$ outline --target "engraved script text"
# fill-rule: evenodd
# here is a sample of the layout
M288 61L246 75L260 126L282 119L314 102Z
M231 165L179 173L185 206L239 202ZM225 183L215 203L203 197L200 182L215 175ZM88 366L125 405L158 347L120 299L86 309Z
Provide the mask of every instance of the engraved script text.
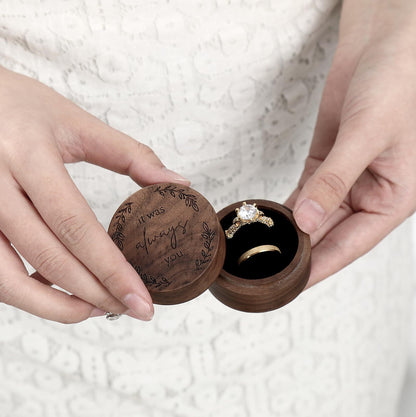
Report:
M182 235L186 234L187 230L186 228L188 224L188 219L183 225L182 221L178 222L176 226L171 226L167 229L161 231L155 234L151 237L147 236L147 232L146 227L143 227L143 239L136 244L136 249L144 249L148 255L150 246L158 240L168 238L166 239L170 239L170 245L172 249L177 249L177 244L178 234L182 234Z

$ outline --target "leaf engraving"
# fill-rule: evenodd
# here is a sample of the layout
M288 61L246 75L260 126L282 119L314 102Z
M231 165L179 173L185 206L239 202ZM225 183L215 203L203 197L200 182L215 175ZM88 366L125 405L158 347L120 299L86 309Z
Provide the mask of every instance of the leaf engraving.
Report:
M124 248L124 244L125 236L123 232L124 226L126 219L126 213L131 213L132 202L130 202L125 204L122 208L118 210L115 216L116 221L115 226L115 230L111 237L111 238L119 249L122 251Z
M205 264L211 261L212 257L212 252L214 248L213 243L215 236L215 232L211 230L206 222L204 220L203 225L203 230L205 230L201 233L201 237L205 240L203 240L203 247L206 249L201 249L201 257L195 260L195 265L197 270L201 270Z
M144 272L140 266L138 265L131 264L136 271L140 276L144 284L148 287L155 289L166 288L173 282L168 279L162 274L158 273L155 277L149 273Z
M191 207L194 211L199 212L199 208L197 202L197 197L193 194L187 194L184 189L179 188L174 185L169 185L165 187L158 186L154 191L157 192L163 197L169 195L174 198L178 198L184 201L186 207Z

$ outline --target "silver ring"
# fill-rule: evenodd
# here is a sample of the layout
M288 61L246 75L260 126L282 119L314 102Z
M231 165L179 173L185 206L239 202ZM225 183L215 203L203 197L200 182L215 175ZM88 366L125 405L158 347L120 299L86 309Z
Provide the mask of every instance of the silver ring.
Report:
M106 312L105 317L107 320L112 321L118 320L121 316L121 314L114 313L108 312Z

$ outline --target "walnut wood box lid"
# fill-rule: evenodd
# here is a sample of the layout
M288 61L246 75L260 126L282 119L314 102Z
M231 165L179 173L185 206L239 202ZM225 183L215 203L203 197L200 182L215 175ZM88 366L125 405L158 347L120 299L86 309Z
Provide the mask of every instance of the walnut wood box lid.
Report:
M193 299L209 288L217 278L223 266L225 254L225 237L214 208L200 193L188 187L176 184L164 183L142 188L123 202L112 218L108 232L113 240L141 277L148 289L153 301L158 304L177 304Z
M305 288L310 272L310 239L296 225L289 209L277 203L265 200L248 200L247 203L256 202L259 209L274 220L276 227L270 228L262 224L252 224L241 228L232 239L225 239L224 232L232 223L236 208L241 207L242 201L226 207L217 214L211 205L201 194L189 187L176 184L164 183L142 188L124 201L113 216L108 231L112 239L141 277L148 289L155 304L177 304L191 300L209 288L213 295L223 303L235 309L251 312L263 312L278 308L295 298ZM236 265L236 258L247 249L257 245L276 243L282 250L283 255L271 254L257 255L240 270Z

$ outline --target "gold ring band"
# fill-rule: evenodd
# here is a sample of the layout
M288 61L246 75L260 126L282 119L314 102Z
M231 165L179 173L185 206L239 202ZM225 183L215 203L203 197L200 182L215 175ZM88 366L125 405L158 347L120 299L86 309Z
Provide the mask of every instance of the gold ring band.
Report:
M238 265L247 260L251 257L257 254L265 252L273 252L275 251L281 254L281 250L277 246L273 245L261 245L248 250L241 255L238 260Z

